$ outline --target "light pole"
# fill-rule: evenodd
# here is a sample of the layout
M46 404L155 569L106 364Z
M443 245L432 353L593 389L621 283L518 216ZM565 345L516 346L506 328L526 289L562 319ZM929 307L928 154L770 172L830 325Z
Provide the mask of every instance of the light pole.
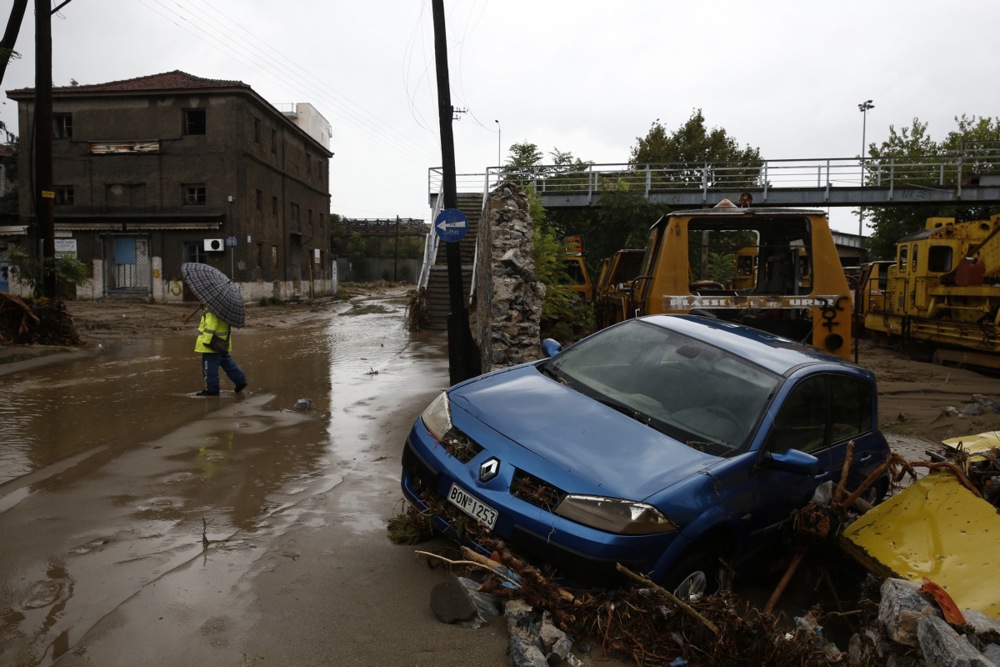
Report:
M501 159L501 127L499 120L494 120L498 128L498 159L497 164L498 168L502 166Z
M862 147L861 157L862 159L862 168L864 164L865 155L867 151L866 144L866 123L867 111L874 108L873 101L870 99L858 104L859 111L861 111L863 115L863 124ZM862 170L862 178L864 173Z
M867 152L866 143L866 125L867 111L874 108L873 101L870 99L858 104L859 111L863 113L863 126L861 160L861 187L864 188L864 179L866 152ZM863 217L864 207L862 203L859 218L859 243L863 233Z
M860 184L862 191L865 185L864 180L866 153L866 127L867 111L874 108L874 102L870 99L858 104L859 110L863 115L862 151L860 155L861 163L861 180ZM858 276L859 282L861 277L861 262L864 251L863 241L864 206L862 192L862 201L859 211L859 227L858 254L859 268ZM867 297L867 288L858 284L855 293L855 321L859 320L862 310L861 300ZM858 362L860 344L857 334L853 337L854 347L854 362Z

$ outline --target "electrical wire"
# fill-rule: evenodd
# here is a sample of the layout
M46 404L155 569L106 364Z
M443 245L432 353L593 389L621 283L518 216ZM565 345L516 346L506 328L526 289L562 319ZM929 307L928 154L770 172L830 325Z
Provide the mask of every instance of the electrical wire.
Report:
M262 78L314 101L321 112L325 111L390 149L402 159L424 167L431 162L430 157L422 147L370 112L358 105L273 47L268 42L207 3L196 3L185 0L174 0L169 4L161 0L136 0L144 7L213 48L252 68ZM273 54L274 58L264 58L261 53ZM215 13L210 17L205 8Z

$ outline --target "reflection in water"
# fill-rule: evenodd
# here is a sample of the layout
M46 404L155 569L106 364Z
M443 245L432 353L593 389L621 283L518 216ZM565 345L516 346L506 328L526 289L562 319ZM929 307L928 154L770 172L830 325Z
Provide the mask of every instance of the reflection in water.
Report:
M389 306L289 330L247 330L236 334L234 355L249 377L250 389L237 397L224 379L220 398L193 398L202 383L192 337L131 341L109 348L98 356L0 378L0 414L6 427L0 453L0 535L16 537L19 548L0 550L0 609L12 610L0 619L0 664L46 664L55 654L73 650L85 633L113 610L164 576L181 576L203 551L203 539L214 545L213 557L225 556L231 567L213 574L212 590L227 590L247 567L233 567L291 524L321 526L329 522L321 495L337 486L348 472L362 473L373 413L391 409L408 393L428 390L402 369L427 354L418 348L427 337L404 331L404 303L381 301ZM336 523L370 531L380 519L365 512L363 499L347 500L357 508L336 518ZM58 600L33 608L45 591L57 591ZM302 397L313 403L310 412L292 409ZM197 599L198 591L177 584L187 600ZM52 576L51 562L64 563L62 576ZM439 362L431 377L445 376Z

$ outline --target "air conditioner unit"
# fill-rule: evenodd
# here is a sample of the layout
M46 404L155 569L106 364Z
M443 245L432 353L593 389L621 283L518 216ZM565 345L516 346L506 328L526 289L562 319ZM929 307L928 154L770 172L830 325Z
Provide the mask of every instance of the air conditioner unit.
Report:
M225 239L204 239L204 250L208 252L220 252L225 250Z

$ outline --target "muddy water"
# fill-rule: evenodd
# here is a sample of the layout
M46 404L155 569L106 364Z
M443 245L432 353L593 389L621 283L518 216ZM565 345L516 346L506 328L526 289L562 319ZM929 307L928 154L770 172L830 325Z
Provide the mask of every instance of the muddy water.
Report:
M210 664L241 664L254 644L251 629L264 615L254 575L300 565L302 535L321 535L325 545L364 538L372 550L385 550L384 523L388 506L398 502L398 452L408 424L448 378L445 340L441 335L409 334L404 329L402 299L349 306L298 329L236 332L234 357L248 374L250 389L238 396L223 375L221 398L192 397L201 386L199 360L188 337L133 341L114 346L94 357L0 378L0 415L3 425L0 453L0 665L184 664L189 660Z

